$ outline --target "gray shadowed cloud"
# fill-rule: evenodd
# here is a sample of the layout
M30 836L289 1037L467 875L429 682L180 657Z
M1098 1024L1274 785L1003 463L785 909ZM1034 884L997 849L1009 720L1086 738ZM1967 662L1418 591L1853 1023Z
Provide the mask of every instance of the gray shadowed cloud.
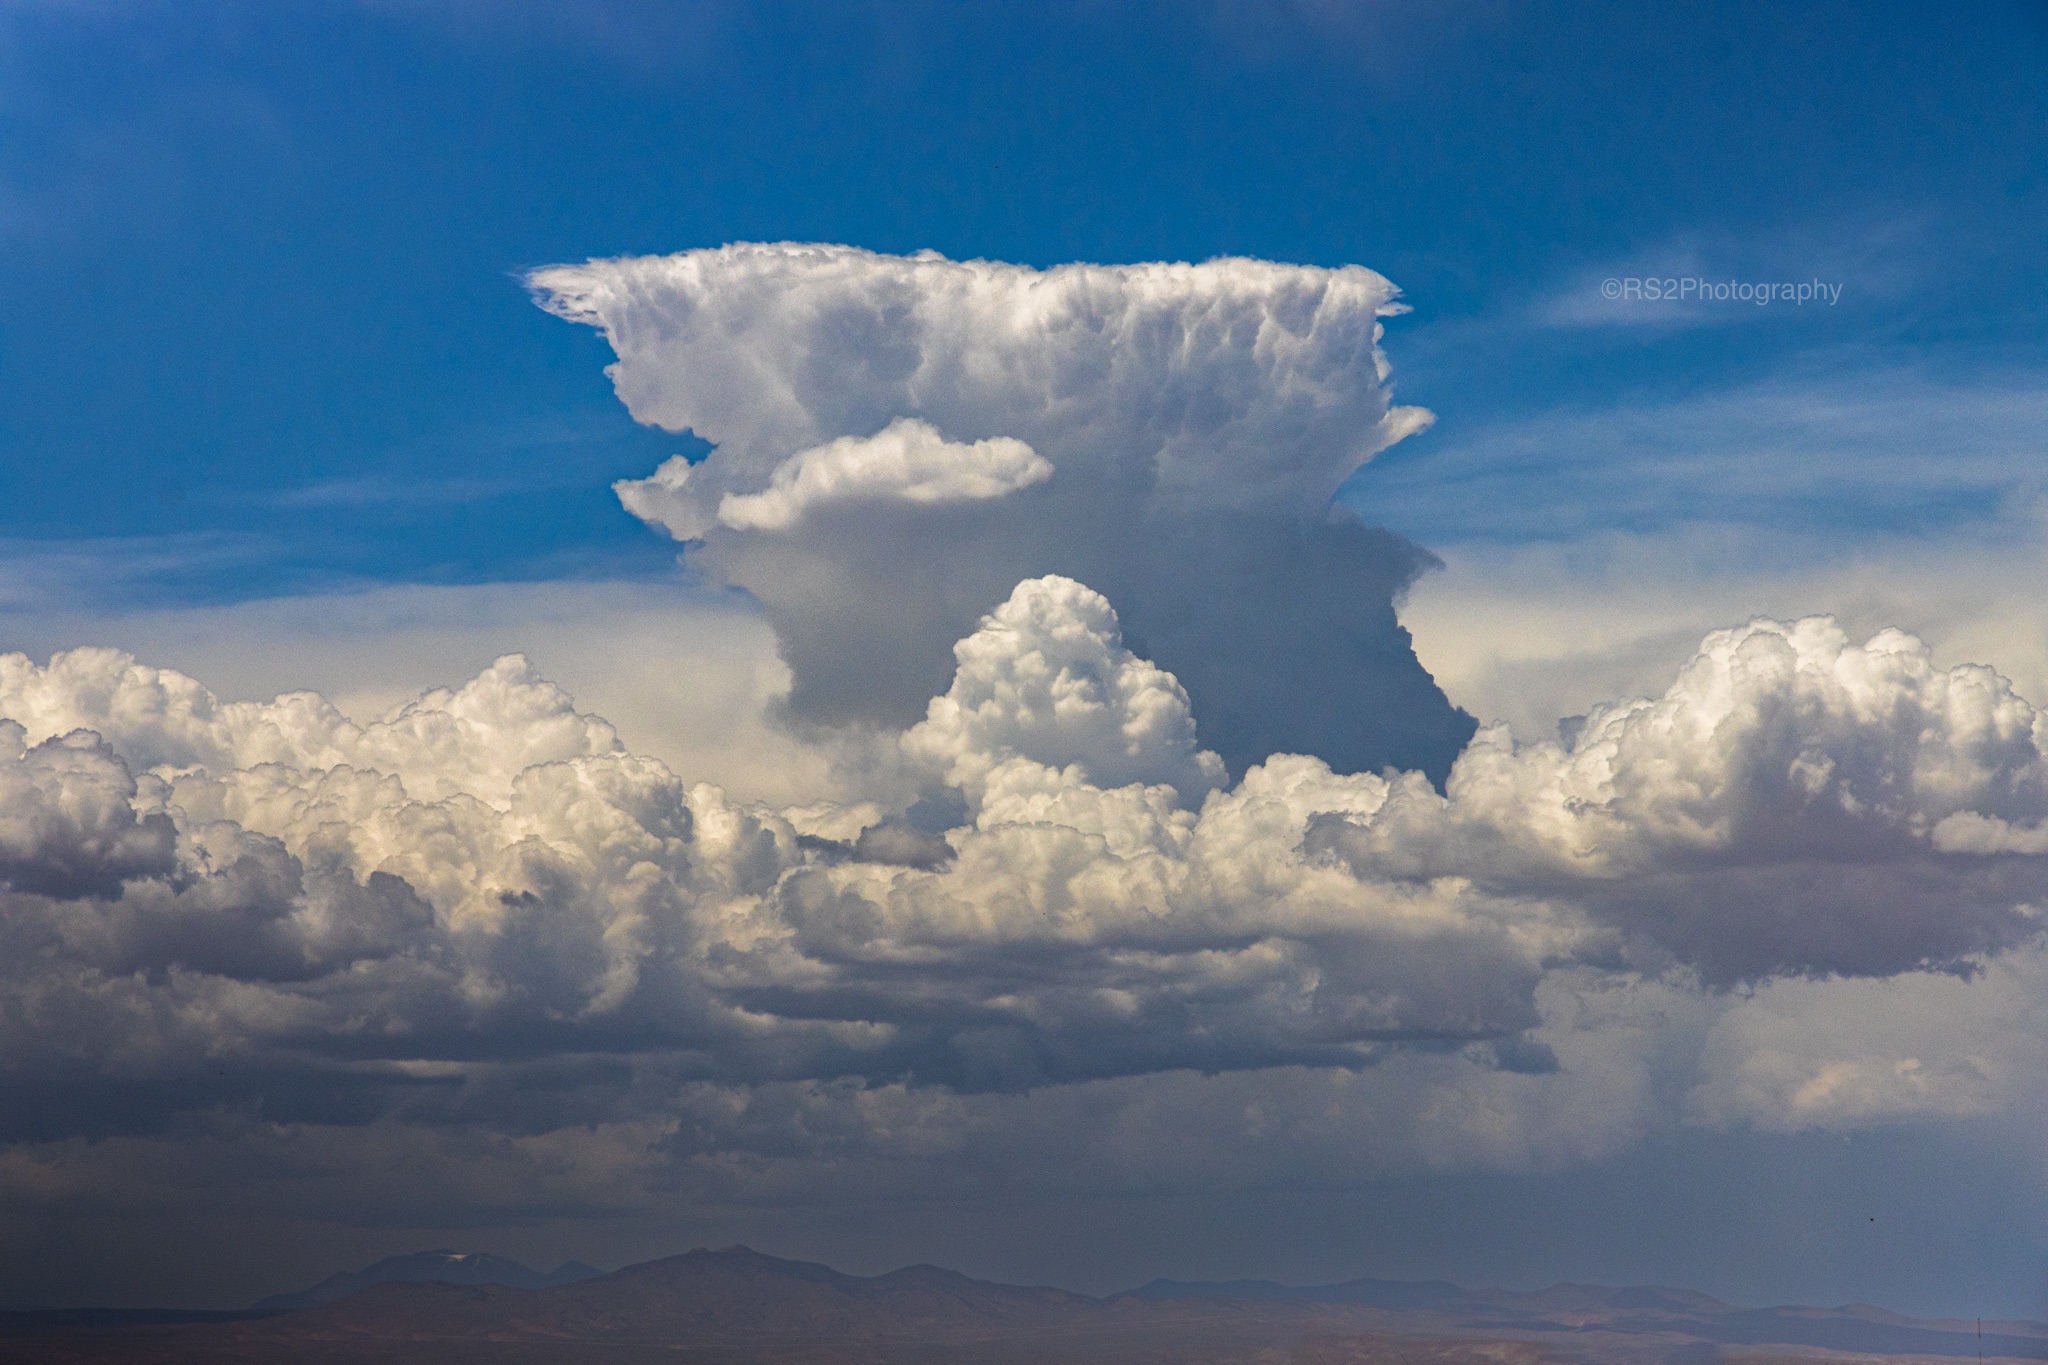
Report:
M682 1076L733 1083L848 1076L1003 1089L1188 1066L1216 1070L1306 1062L1361 1066L1403 1042L1484 1040L1530 1027L1539 957L1572 937L1548 910L1491 902L1370 908L1380 894L1297 855L1310 804L1343 810L1378 798L1380 777L1338 778L1316 759L1289 758L1220 805L1202 799L1226 780L1173 677L1122 648L1108 602L1070 579L1029 581L959 649L959 676L902 744L905 763L961 790L967 808L947 838L873 827L850 842L807 836L787 815L743 806L619 749L610 729L510 658L461 688L427 693L381 721L359 726L310 693L261 704L220 702L191 680L102 649L0 664L0 696L17 752L5 770L8 889L0 897L15 999L37 1007L0 1013L18 1086L120 1086L163 1100L169 1077L202 1075L209 1096L263 1093L288 1106L276 1072L344 1074L359 1095L385 1082L399 1104L419 1063L665 1053Z
M1754 988L1776 980L1973 971L2038 937L2048 843L2048 722L1989 668L1934 669L1919 642L1893 631L1856 646L1825 618L1715 633L1661 699L1618 702L1591 713L1567 743L1521 744L1491 728L1456 762L1442 795L1420 775L1340 775L1314 757L1274 754L1231 785L1174 676L1125 648L1109 602L1071 579L1027 580L956 649L954 680L899 742L902 764L959 794L956 820L941 836L882 825L826 838L820 810L749 807L621 749L611 730L515 658L360 725L309 693L261 704L221 702L192 680L103 649L0 662L0 714L9 715L0 808L0 1031L24 1136L126 1107L121 1126L236 1097L309 1118L491 1109L490 1088L437 1092L475 1066L564 1067L553 1118L605 1107L645 1061L673 1083L736 1086L843 1079L995 1092L1165 1072L1378 1067L1407 1050L1466 1052L1485 1068L1539 1078L1559 1065L1542 998L1557 973Z
M1596 708L1564 743L1527 744L1484 730L1438 790L1421 775L1338 774L1316 757L1276 754L1231 781L1175 676L1127 648L1109 600L1070 578L1025 580L953 650L953 677L894 744L900 766L956 794L948 829L909 828L883 799L774 808L742 803L637 754L516 657L359 724L311 693L241 704L108 649L0 661L0 1204L14 1227L202 1216L417 1230L844 1207L845 1191L910 1206L1033 1189L1061 1199L1347 1183L1431 1173L1548 1170L1611 1157L1685 1125L1795 1133L1962 1120L2025 1124L2040 1110L2048 721L1987 668L1940 669L1895 631L1856 645L1824 618L1716 632L1661 696Z
M1244 260L1043 270L819 246L744 246L541 269L529 278L544 307L602 330L620 357L609 373L635 419L713 442L711 456L694 467L679 457L618 491L629 511L692 544L691 561L752 592L767 613L795 678L789 709L797 721L904 726L946 682L948 649L1022 579L1057 573L1089 584L1115 601L1132 646L1182 679L1212 745L1236 773L1274 752L1315 753L1341 771L1420 769L1440 781L1473 729L1418 664L1394 603L1431 557L1330 502L1340 483L1377 452L1427 423L1427 412L1393 405L1378 344L1382 317L1401 311L1393 285L1364 268L1318 269Z

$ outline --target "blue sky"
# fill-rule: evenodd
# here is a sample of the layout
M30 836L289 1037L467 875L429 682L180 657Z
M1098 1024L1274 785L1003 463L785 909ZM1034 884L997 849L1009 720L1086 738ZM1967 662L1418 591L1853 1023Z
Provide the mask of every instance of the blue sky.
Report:
M394 3L308 6L15 4L0 12L0 271L14 320L0 337L0 529L18 556L90 539L123 570L95 576L91 592L154 601L225 600L365 582L659 574L669 553L613 504L606 484L643 473L679 443L633 426L606 391L601 342L532 310L515 276L534 264L750 240L822 240L1037 264L1247 255L1312 264L1368 263L1401 285L1416 312L1390 327L1400 394L1437 411L1440 425L1360 477L1356 500L1422 542L1534 535L1532 508L1573 525L1653 526L1717 500L1732 521L1882 524L1981 516L2002 478L1931 494L1863 442L1786 498L1704 474L1677 497L1627 449L1542 449L1474 492L1437 476L1465 450L1535 416L1675 403L1793 374L1807 387L1892 373L1966 386L2032 376L2048 286L2031 266L2048 213L2039 149L2048 107L2038 6L1700 6L1647 23L1631 6L1422 5L679 6ZM1600 278L1684 274L1731 280L1820 278L1842 286L1835 305L1596 308ZM1927 433L1907 453L1932 464L1973 443L1968 427Z
M1350 478L1339 498L1443 560L1405 595L1392 570L1357 595L1393 601L1448 700L1529 740L1611 698L1661 694L1710 628L1831 611L1856 643L1892 624L1923 634L1938 665L1991 662L2033 703L2048 702L2048 355L2048 14L2039 3L1586 5L1322 0L995 4L390 0L186 4L0 0L0 653L113 643L243 700L316 685L359 722L521 649L643 754L809 820L832 849L922 794L883 757L777 723L788 679L763 616L681 578L675 541L624 510L613 488L707 442L637 424L611 388L606 337L537 308L525 272L555 263L784 240L1045 266L1237 257L1381 271L1413 310L1386 322L1394 397L1437 416ZM865 1270L929 1257L982 1273L1110 1290L1154 1276L1675 1279L1742 1300L1871 1298L1912 1311L2046 1315L2038 1066L2048 962L2037 940L1957 963L1933 953L1872 970L1802 959L1780 976L1709 984L1577 947L1522 978L1476 949L1440 974L1542 1014L1558 1051L1437 1037L1359 1068L1185 1062L1012 1095L789 1070L745 1075L696 1109L706 1074L607 1035L543 1056L562 1013L385 1060L426 1069L360 1085L367 1121L284 1137L255 1118L333 1091L327 1056L85 1092L76 1148L0 1130L65 1196L0 1234L1 1301L235 1304L435 1241L603 1265L736 1238ZM1642 299L1640 280L1824 285L1831 300ZM509 714L586 737L539 680L505 672ZM498 768L465 750L448 771L405 780L502 803ZM760 1187L687 1182L731 1152L795 1164ZM1959 864L1915 825L1898 886L1936 886ZM2018 877L2038 877L2048 820L2004 809ZM219 1193L206 1257L189 1254L181 1212ZM1447 1139L1402 1123L1470 1101L1479 1117ZM1300 675L1332 715L1385 699ZM133 1195L131 1171L157 1172L190 1206ZM49 735L89 723L49 685ZM118 1251L152 1217L159 1249ZM169 762L132 735L131 767ZM1376 574L1396 554L1349 547Z

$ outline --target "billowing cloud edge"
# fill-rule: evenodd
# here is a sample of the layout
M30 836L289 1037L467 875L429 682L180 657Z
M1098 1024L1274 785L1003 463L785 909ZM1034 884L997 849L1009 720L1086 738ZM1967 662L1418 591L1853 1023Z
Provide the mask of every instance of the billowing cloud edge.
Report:
M1502 729L1481 733L1442 794L1414 775L1337 775L1311 757L1276 755L1228 785L1172 676L1128 652L1109 602L1071 579L1029 579L958 648L955 683L900 741L904 767L958 804L943 830L901 808L869 823L742 805L636 755L516 657L360 726L307 693L260 704L221 702L192 680L103 649L0 661L0 902L8 1086L47 1098L16 1140L89 1130L92 1091L147 1093L207 1077L171 1107L263 1091L294 1075L355 1092L364 1116L386 1113L413 1074L554 1066L566 1057L644 1058L673 1084L738 1088L844 1082L991 1095L1188 1072L1385 1069L1401 1056L1461 1055L1537 1094L1579 1054L1553 1012L1560 982L1698 999L1706 1014L1753 1020L1810 992L1973 990L2030 962L2040 940L2044 863L2028 842L2048 814L2043 718L1989 668L1934 669L1918 641L1890 631L1857 646L1825 617L1715 632L1663 696L1597 709L1565 743L1517 744ZM1816 1058L1760 1024L1720 1024L1690 1111L1703 1121L1804 1127L1982 1110L2005 1064L1898 1047Z

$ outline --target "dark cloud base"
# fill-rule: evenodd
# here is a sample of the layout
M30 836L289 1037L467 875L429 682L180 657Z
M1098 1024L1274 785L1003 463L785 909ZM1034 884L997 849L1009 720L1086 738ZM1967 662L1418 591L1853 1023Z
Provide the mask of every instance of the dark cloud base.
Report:
M1093 586L1116 604L1128 648L1175 674L1190 695L1204 745L1220 754L1234 776L1273 753L1314 753L1340 772L1422 771L1440 786L1477 723L1451 704L1419 661L1394 606L1416 577L1437 563L1427 551L1338 507L1321 520L1229 514L1158 517L1118 515L1119 502L1080 490L1043 488L1014 493L999 504L933 508L865 503L814 511L798 531L737 534L716 529L686 552L686 561L749 592L763 607L795 677L788 712L797 724L907 727L922 718L928 698L943 691L953 671L952 648L1022 580L1055 573ZM1064 535L1045 537L1035 505L1056 500Z

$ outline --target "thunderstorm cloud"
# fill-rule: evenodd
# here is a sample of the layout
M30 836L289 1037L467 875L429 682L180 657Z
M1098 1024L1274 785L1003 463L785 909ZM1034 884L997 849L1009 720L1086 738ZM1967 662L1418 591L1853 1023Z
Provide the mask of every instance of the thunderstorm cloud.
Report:
M638 418L712 443L617 489L626 507L761 605L794 677L787 718L837 785L800 803L748 802L641 753L517 655L364 722L311 692L246 703L109 648L0 662L0 1209L126 1209L206 1188L307 1216L491 1222L716 1200L802 1200L836 1179L927 1196L1000 1168L1022 1184L1099 1189L1552 1166L1611 1154L1672 1123L1796 1132L1983 1116L2038 1102L2048 868L2048 719L1989 666L1945 667L1900 631L1853 640L1832 619L1756 620L1708 635L1658 695L1612 700L1541 740L1476 726L1435 689L1394 614L1426 553L1332 506L1345 477L1427 418L1393 403L1377 341L1396 295L1377 274L1242 262L1046 270L780 245L540 270L532 283L550 309L604 329L619 393Z
M628 511L691 545L692 562L753 594L767 612L795 678L790 707L799 719L903 727L946 685L950 648L1023 579L1057 573L1086 583L1114 601L1137 651L1179 677L1203 717L1209 743L1236 773L1274 752L1316 753L1343 771L1417 768L1439 780L1473 729L1418 664L1394 603L1431 557L1331 503L1340 485L1369 458L1432 420L1424 410L1394 404L1380 344L1383 317L1404 311L1387 279L1360 267L1321 269L1234 259L1187 265L1024 267L818 246L744 245L535 271L529 282L552 312L600 328L618 355L611 378L636 419L713 443L701 464L679 457L617 490Z

